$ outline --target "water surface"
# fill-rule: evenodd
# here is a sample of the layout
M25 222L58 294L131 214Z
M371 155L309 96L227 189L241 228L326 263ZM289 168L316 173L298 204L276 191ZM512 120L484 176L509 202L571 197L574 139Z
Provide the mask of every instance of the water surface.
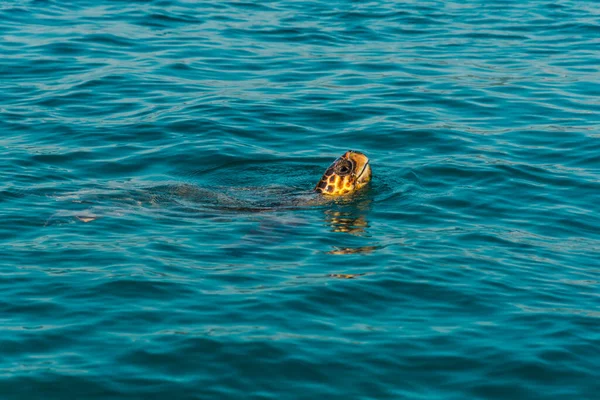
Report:
M210 398L331 399L595 399L600 391L600 100L600 7L596 1L310 1L82 1L0 2L0 396L4 399L206 399ZM348 148L363 151L372 159L374 179L369 189L348 199L314 203L308 194L328 165Z

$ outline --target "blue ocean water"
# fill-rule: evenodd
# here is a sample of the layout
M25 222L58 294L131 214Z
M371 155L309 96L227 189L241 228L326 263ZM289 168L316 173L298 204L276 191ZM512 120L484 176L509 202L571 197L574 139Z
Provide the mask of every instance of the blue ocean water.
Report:
M0 5L0 399L35 399L599 399L600 381L600 5L596 0L483 1L182 1L8 1ZM368 189L352 197L322 202L309 193L327 166L347 149L361 150L371 158L374 180Z

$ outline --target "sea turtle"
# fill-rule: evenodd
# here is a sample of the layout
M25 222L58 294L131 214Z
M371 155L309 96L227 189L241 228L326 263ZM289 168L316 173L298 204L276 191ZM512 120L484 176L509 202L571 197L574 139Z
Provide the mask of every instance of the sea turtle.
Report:
M132 188L125 184L121 184L116 187L100 187L94 190L86 190L64 194L60 198L78 204L79 210L63 210L53 215L45 224L59 222L56 217L74 217L79 221L86 223L94 221L101 215L125 215L131 207L141 207L146 210L159 208L186 212L213 211L230 212L253 212L274 211L289 208L324 205L337 199L342 199L366 186L371 179L372 173L368 157L361 152L348 150L330 165L314 188L313 193L283 186L245 187L206 187L196 184L178 182L156 185L145 188ZM360 234L367 223L359 220L355 223L347 222L356 220L337 211L332 211L331 224L334 230Z
M344 237L336 236L333 249L323 250L322 254L329 256L346 256L370 254L382 246L370 244L367 216L373 197L362 190L373 177L368 157L360 152L349 150L334 161L327 169L314 187L308 186L306 176L301 184L288 184L283 173L282 185L274 185L268 174L257 174L253 168L242 170L258 181L267 181L265 186L236 186L228 181L223 185L206 185L196 178L191 183L180 180L156 183L138 182L133 179L125 181L105 182L73 192L63 192L52 197L67 207L57 210L46 222L45 226L69 224L74 221L90 223L106 216L107 225L113 220L127 219L131 222L150 217L168 220L175 224L186 224L197 219L198 227L221 223L227 225L239 217L240 224L228 232L227 241L217 247L224 257L241 258L259 251L275 250L280 243L285 248L297 235L307 233L306 226L319 221L334 234L341 233L356 236L346 247ZM352 273L343 272L327 274L330 278L346 279L357 278L365 274L361 271ZM236 175L234 180L245 182L244 176L230 173L231 168L214 167L227 176ZM202 174L219 183L211 170ZM280 173L280 164L271 170Z

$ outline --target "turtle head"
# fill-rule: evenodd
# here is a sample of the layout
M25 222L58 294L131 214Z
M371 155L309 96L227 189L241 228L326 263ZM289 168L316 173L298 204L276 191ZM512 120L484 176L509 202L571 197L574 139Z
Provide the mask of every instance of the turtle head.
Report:
M321 179L315 187L315 191L327 195L336 196L350 194L363 187L371 180L372 173L368 157L359 152L349 150L343 155L333 162L333 163L326 171Z

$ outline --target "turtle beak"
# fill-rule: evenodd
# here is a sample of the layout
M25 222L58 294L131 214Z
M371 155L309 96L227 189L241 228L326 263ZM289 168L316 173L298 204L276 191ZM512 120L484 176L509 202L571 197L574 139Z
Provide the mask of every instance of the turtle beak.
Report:
M372 173L371 169L368 158L366 162L363 167L363 168L357 177L357 184L361 187L363 186L371 180Z

